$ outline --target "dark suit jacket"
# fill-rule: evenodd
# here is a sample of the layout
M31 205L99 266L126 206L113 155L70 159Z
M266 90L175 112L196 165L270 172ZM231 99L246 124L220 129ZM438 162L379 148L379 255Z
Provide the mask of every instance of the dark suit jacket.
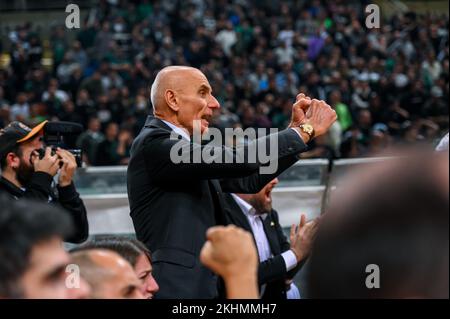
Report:
M258 272L259 286L266 285L263 297L263 299L286 299L286 285L285 283L287 279L292 279L301 268L301 264L288 273L285 262L281 254L290 249L290 244L284 233L279 221L278 213L274 210L264 219L263 225L272 253L274 257L264 262L260 263ZM246 216L231 194L225 194L225 209L227 216L227 221L231 224L233 224L246 230L253 234L251 227Z
M298 154L307 148L294 130L284 130L278 134L278 171L272 175L259 175L260 163L203 163L173 163L170 157L171 150L175 144L185 146L191 154L208 146L191 143L183 139L170 139L171 130L165 123L156 118L149 116L143 129L133 143L127 176L128 192L132 218L138 239L145 243L152 252L154 275L160 286L159 298L214 298L218 296L216 276L199 262L199 254L206 240L207 229L218 224L226 224L223 201L224 192L256 193L276 176L298 160ZM221 147L223 153L236 159L236 149Z

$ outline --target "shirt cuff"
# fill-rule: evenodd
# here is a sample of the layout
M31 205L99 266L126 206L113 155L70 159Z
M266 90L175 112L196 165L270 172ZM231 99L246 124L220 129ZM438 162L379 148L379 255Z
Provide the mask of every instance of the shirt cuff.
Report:
M290 286L290 288L287 292L287 298L288 300L295 299L301 299L301 296L298 288L293 282Z
M300 138L302 142L304 142L303 138L299 131L294 128L291 127L290 129L291 129L297 133L297 134Z
M290 250L288 250L281 255L283 258L285 262L286 266L286 268L288 272L294 269L297 265L297 259L294 253Z

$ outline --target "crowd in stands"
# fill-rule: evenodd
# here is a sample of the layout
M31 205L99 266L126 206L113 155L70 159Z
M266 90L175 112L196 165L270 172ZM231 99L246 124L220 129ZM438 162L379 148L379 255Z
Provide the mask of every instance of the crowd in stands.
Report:
M69 30L62 25L53 26L50 37L42 37L32 23L19 24L1 39L0 49L9 56L10 64L0 69L0 128L17 119L31 126L44 119L80 122L86 130L77 140L85 155L84 160L87 165L127 165L131 143L142 127L151 109L148 86L162 67L169 65L189 65L200 68L207 76L222 107L213 118L216 127L285 127L290 118L291 106L298 92L327 101L338 113L338 121L327 135L314 141L304 157L361 157L380 151L394 144L432 143L448 129L449 58L448 45L448 15L405 13L390 17L382 16L380 28L368 29L365 24L364 1L254 1L250 0L230 1L197 0L183 1L165 1L99 0L98 5L89 9L79 31ZM41 62L45 59L53 61L51 68Z
M364 2L349 1L191 0L165 1L99 0L97 5L89 10L79 31L69 31L59 24L52 28L50 38L42 37L32 23L21 24L9 31L7 39L1 38L0 51L6 50L10 62L0 68L0 132L1 142L0 213L0 299L73 298L111 299L151 299L168 286L159 284L151 272L158 261L146 245L135 239L119 236L89 237L86 209L72 181L76 168L75 157L65 150L47 148L43 157L35 150L44 148L40 133L48 119L82 123L86 130L75 141L83 151L85 165L128 165L131 145L152 110L149 99L149 87L159 70L168 65L190 65L201 69L209 80L221 107L213 117L215 127L284 128L289 123L296 95L300 92L328 102L339 116L326 135L316 137L302 158L342 158L370 156L399 145L433 144L448 131L449 56L448 47L448 15L416 14L411 12L383 18L379 29L368 29L365 24ZM305 283L311 298L449 298L449 164L448 133L435 152L428 146L412 152L400 152L397 157L357 170L334 192L314 227L317 231L304 250L299 240L304 239L305 216L291 230L291 242L311 265ZM258 273L261 260L259 250L264 244L255 235L233 225L208 228L199 258L191 262L202 264L222 279L227 298L256 299L262 296ZM382 269L382 285L376 289L377 279L368 282L368 265ZM266 216L253 216L254 206L247 211L254 221L263 223ZM77 243L72 250L65 249L63 242ZM272 204L270 193L263 190L264 199ZM52 181L59 171L57 185Z

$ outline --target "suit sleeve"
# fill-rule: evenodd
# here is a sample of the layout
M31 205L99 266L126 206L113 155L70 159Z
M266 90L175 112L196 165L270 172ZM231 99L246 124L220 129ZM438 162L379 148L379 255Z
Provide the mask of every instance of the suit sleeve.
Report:
M250 194L257 193L268 183L294 164L299 160L299 154L307 150L307 146L303 141L298 138L298 133L292 130L287 130L291 137L296 143L293 143L286 139L280 141L279 150L279 155L277 163L277 168L275 172L271 174L262 174L258 171L249 176L238 178L230 178L222 179L219 181L224 192ZM295 152L291 151L295 150Z
M264 150L266 154L271 154L271 139L277 143L278 158L283 157L287 157L298 153L304 146L303 142L293 130L285 130L279 133L260 138L244 146L236 148L210 146L191 143L183 139L174 139L168 138L169 133L162 133L158 136L154 136L144 141L144 151L145 157L148 161L147 170L154 181L166 183L204 179L215 179L234 178L252 175L258 173L258 169L264 164L259 156L255 156L256 161L253 162L249 161L249 152L260 152Z

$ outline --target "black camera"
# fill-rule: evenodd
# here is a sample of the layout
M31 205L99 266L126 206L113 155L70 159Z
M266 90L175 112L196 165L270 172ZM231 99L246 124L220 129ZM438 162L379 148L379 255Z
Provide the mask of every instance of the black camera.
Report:
M75 145L76 137L83 132L83 126L77 123L69 122L49 122L45 125L44 129L43 142L45 147L52 147L52 155L54 155L57 148L65 149L74 155L78 167L82 167L82 152L80 149L76 149ZM45 148L37 150L37 151L41 160L44 157L45 153Z

